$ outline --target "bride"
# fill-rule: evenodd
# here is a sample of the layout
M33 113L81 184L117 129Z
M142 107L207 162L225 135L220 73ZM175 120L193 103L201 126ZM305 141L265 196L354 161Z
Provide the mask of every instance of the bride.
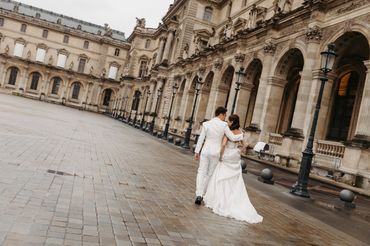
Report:
M213 212L219 215L232 218L250 223L257 223L262 222L263 217L259 215L251 203L246 190L242 175L241 165L240 164L241 158L239 146L243 143L230 142L225 136L223 139L220 157L220 161L216 167L210 179L204 199L205 206L211 208ZM229 127L235 135L243 134L240 129L239 117L236 114L229 116L228 121Z

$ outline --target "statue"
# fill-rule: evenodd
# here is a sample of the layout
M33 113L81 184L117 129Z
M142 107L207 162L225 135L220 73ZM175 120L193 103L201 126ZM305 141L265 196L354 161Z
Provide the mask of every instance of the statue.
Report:
M283 13L286 13L291 11L292 7L292 0L285 0L282 8Z
M249 13L249 18L247 24L247 29L254 29L256 26L257 14L258 10L255 4L254 5L253 3L252 8Z
M184 60L188 58L189 46L189 44L186 44L183 51L182 58L183 60L184 58Z
M195 48L195 52L194 52L196 55L200 53L199 52L202 50L201 43L201 39L197 34L194 38Z
M105 78L106 74L106 70L107 69L103 68L101 73L101 77L104 78Z
M31 56L31 51L28 51L26 55L26 59L29 60L30 60Z
M143 28L145 28L146 24L146 19L144 18L137 18L136 16L136 27Z
M280 0L274 0L273 4L274 8L274 15L277 15L281 13L281 9L279 5Z
M224 35L224 36L226 39L227 40L231 39L233 35L233 22L231 18L232 17L228 17L228 20L225 26Z
M111 37L112 37L112 33L113 35L112 30L111 28L110 28L108 24L104 24L104 29L105 31L104 36Z
M7 46L6 44L5 50L5 54L8 55L10 49L8 44Z
M53 65L53 56L50 56L48 62L49 65Z
M94 69L93 65L92 67L91 65L89 74L92 75L93 75Z
M74 62L72 61L69 66L69 70L72 70L74 66Z
M207 43L207 47L211 47L215 45L216 31L214 27L212 27L212 33Z
M13 8L14 13L15 12L18 12L19 11L19 7L20 3L16 3Z

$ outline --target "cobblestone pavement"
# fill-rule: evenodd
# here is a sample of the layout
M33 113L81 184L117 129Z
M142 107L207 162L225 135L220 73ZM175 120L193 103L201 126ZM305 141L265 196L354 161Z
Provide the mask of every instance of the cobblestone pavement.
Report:
M196 169L197 165L190 156L162 143L146 134L105 116L64 107L12 96L0 95L0 245L20 245L363 245L360 241L331 227L320 221L286 205L267 195L259 193L252 186L248 189L252 202L264 219L262 224L253 225L217 216L205 207L197 207L193 204ZM255 177L249 174L245 176L247 181Z

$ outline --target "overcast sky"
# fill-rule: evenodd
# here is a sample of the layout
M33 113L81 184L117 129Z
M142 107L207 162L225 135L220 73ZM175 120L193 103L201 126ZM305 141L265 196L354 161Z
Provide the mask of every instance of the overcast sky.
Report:
M147 27L157 27L162 18L168 9L169 4L173 3L173 0L18 0L19 2L55 12L61 14L96 24L101 25L107 23L114 29L125 32L127 38L131 33L136 23L136 17L145 18Z

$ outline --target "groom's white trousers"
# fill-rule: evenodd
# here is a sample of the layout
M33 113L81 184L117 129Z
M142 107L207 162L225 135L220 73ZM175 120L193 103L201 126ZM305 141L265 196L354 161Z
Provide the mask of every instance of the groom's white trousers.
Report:
M202 154L200 156L199 166L197 175L196 186L196 196L201 196L202 198L205 194L208 183L208 182L214 171L216 166L217 166L219 159L219 154L216 155Z

